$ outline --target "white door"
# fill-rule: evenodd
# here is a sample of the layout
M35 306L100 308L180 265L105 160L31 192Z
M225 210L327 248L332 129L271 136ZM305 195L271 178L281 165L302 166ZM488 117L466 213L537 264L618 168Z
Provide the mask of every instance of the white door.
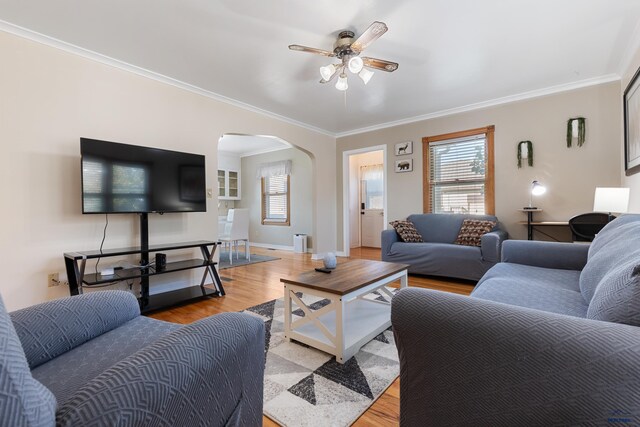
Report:
M360 193L361 209L361 219L360 223L361 235L361 245L365 247L370 247L381 248L381 235L384 225L383 221L384 217L383 202L383 176L382 165L372 165L361 167L361 189Z

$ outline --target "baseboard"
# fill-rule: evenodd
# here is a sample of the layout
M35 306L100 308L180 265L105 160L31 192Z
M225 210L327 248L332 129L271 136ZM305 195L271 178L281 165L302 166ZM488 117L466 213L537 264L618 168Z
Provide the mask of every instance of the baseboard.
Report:
M293 246L277 245L262 243L260 243L250 242L250 246L263 248L281 250L293 252L294 248ZM312 249L308 248L306 253L312 253Z

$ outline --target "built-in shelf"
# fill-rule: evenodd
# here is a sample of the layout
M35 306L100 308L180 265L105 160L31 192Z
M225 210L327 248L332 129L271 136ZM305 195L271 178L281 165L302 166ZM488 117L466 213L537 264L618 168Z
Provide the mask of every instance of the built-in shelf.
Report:
M239 171L230 170L226 170L219 169L218 174L219 200L240 200L241 196L240 173Z

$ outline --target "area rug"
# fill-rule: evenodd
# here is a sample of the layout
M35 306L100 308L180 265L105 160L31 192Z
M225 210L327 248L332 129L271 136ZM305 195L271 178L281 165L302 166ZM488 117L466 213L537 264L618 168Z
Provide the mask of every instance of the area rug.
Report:
M368 343L352 358L343 365L336 362L334 356L295 341L287 342L284 337L284 303L282 298L249 308L245 312L264 319L266 331L265 343L264 414L281 425L289 427L298 426L349 426L364 412L368 409L399 375L398 356L391 327ZM328 300L308 295L297 294L313 310L318 310L328 304ZM301 309L293 311L294 319L305 316ZM378 299L383 297L376 293L364 298Z
M233 257L233 264L229 263L229 252L221 252L219 261L218 265L220 270L241 266L259 263L281 259L277 257L266 256L262 255L250 254L251 262L244 258L244 253L240 252L237 260L234 253Z

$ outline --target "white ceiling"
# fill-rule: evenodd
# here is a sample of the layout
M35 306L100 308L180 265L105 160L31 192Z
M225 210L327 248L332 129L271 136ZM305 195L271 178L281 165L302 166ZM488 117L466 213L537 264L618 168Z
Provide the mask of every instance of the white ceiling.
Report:
M226 134L220 138L217 151L240 157L266 153L291 148L292 146L277 138L266 136L236 135L237 134Z
M326 0L322 1L270 0L121 0L99 1L73 0L0 0L0 28L18 33L17 26L186 83L221 96L338 135L469 106L617 79L627 54L640 37L637 25L640 19L640 0L436 0L360 1ZM360 34L376 19L387 23L389 31L365 51L365 55L399 62L399 69L393 73L377 72L367 86L352 76L346 96L331 85L319 85L318 67L331 62L329 58L287 50L292 43L331 50L337 33L345 28Z

